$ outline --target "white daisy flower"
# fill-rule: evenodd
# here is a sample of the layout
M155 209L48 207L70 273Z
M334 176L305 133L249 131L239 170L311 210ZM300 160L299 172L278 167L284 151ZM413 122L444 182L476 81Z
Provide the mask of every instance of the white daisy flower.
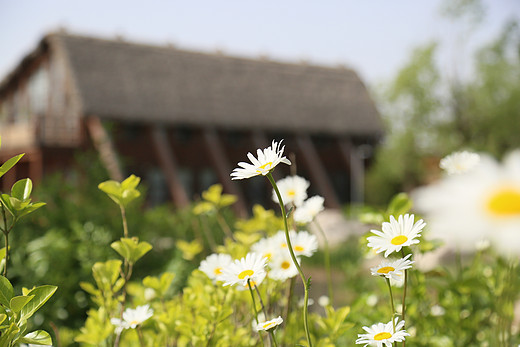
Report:
M116 333L120 333L124 329L134 329L148 319L153 316L153 309L150 308L149 305L145 305L141 306L138 306L134 309L129 308L125 309L122 316L122 320L118 318L111 318L111 324L116 325Z
M259 331L269 331L275 328L281 324L282 324L283 320L280 315L278 317L268 321L264 321L260 322L256 325L256 330Z
M293 216L295 221L302 224L306 223L310 223L320 212L324 210L324 198L320 196L316 195L306 200L301 206L296 209Z
M298 270L293 262L289 252L285 251L284 253L280 252L273 257L269 263L270 270L268 274L269 278L280 281L284 281L290 278L294 277L298 274ZM300 263L300 259L297 258L298 263Z
M290 234L291 242L294 252L296 256L302 256L309 257L313 255L317 251L318 247L318 242L316 236L306 231L299 231L298 233ZM286 243L284 247L287 247Z
M239 168L235 168L231 174L232 180L241 179L245 179L260 175L266 175L280 163L291 165L291 162L283 155L284 147L286 146L281 146L281 141L278 143L273 140L271 146L266 148L263 150L257 149L257 158L249 152L247 155L252 164L242 162L238 163Z
M282 198L283 203L286 205L293 203L297 207L302 205L304 201L307 197L307 190L310 185L310 182L303 178L299 176L289 176L276 182L279 191ZM273 188L272 198L275 203L278 203L278 197L276 193Z
M397 221L394 216L390 216L390 222L384 222L382 225L382 232L377 230L370 230L377 236L371 236L367 238L369 247L373 248L376 253L385 252L384 256L386 257L393 252L397 252L401 250L402 247L409 246L420 242L417 238L421 236L422 230L426 224L424 223L422 219L414 223L414 215L405 214L398 217Z
M238 259L228 265L228 267L224 268L221 279L224 283L224 286L237 284L243 289L248 287L248 279L252 287L259 285L262 282L266 275L265 266L266 268L267 258L255 253L248 253L245 258Z
M232 262L232 257L227 254L211 254L204 260L200 262L199 270L203 272L214 282L220 281L222 276L223 270L225 268Z
M410 334L403 330L405 322L403 321L398 322L398 318L395 318L395 323L396 325L394 333L393 320L386 324L382 323L375 324L370 327L364 326L363 329L368 333L364 334L358 334L358 339L356 340L356 344L364 344L364 347L369 346L384 347L392 347L393 342L400 342L404 341L406 336L410 336Z
M402 279L403 271L407 269L412 267L411 265L414 261L407 260L411 257L411 253L404 258L398 259L394 261L384 261L379 265L370 269L373 276L383 276L389 279L393 279L395 281L401 281Z
M503 254L520 254L520 176L520 150L516 150L505 157L502 163L487 155L481 155L480 164L471 171L461 175L446 176L437 182L425 187L418 188L411 194L415 207L428 218L430 235L444 240L448 246L455 247L462 250L473 251L476 243L482 240L487 240Z
M278 239L279 235L278 237L273 237L263 238L251 246L251 251L261 255L263 257L267 258L269 263L276 254L280 252L280 242Z
M445 157L440 161L439 166L444 170L450 175L462 174L468 172L472 170L479 164L480 160L480 156L476 153L465 151L455 152Z

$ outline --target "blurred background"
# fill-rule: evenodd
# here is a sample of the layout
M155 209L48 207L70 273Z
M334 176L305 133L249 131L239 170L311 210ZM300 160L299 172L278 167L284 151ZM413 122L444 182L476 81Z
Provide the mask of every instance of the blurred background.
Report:
M217 229L218 220L194 221L190 207L211 184L221 183L225 192L238 196L238 203L224 215L229 224L249 215L256 202L273 208L268 187L261 179L240 183L229 181L229 173L248 151L269 146L271 139L284 139L287 153L296 164L279 172L279 177L294 172L311 180L310 195L324 195L327 207L351 216L352 206L385 206L395 194L433 181L439 177L438 160L454 150L467 149L489 153L497 158L520 146L520 2L516 0L354 1L297 2L191 1L87 1L0 1L0 110L1 162L23 151L26 157L1 180L2 193L18 179L30 176L36 183L35 197L49 205L15 231L12 275L18 286L30 285L23 280L59 284L59 294L46 313L60 325L81 326L89 300L76 283L89 280L92 263L114 257L107 244L120 235L119 213L97 188L98 183L111 178L120 180L133 172L144 179L143 198L128 215L135 233L154 244L154 255L147 256L136 275L171 271L177 272L176 289L181 288L192 267L173 243L179 239L191 240L204 231ZM350 257L361 256L350 247ZM219 242L224 236L219 234L211 242ZM206 254L212 248L206 239Z

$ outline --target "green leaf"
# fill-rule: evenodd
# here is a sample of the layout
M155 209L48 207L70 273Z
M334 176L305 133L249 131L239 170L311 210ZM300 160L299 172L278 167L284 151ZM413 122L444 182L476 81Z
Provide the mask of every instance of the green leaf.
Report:
M131 175L121 183L121 188L124 190L131 190L136 189L140 181L140 178L134 175Z
M10 301L10 307L13 312L18 313L19 313L24 306L34 298L34 294L29 296L19 296L13 297Z
M137 238L122 238L118 241L112 243L111 247L119 253L122 257L126 259L133 264L153 248L149 243L145 242L139 242Z
M32 191L32 182L29 178L25 178L16 182L13 186L11 190L11 196L18 199L22 201L25 201L30 198L30 195Z
M120 274L122 262L119 260L110 260L103 263L101 262L95 263L92 269L94 278L98 286L102 291L106 291L110 290L112 286L116 281Z
M7 315L2 313L0 315L0 324L2 324L5 320L7 317Z
M28 292L27 296L33 295L35 297L30 301L22 308L21 313L21 320L25 320L32 316L48 299L54 294L58 287L50 285L44 285L35 288Z
M0 177L2 176L16 164L24 155L24 153L22 154L20 154L6 161L0 168Z
M41 330L36 330L38 331L34 331L27 334L19 340L19 342L28 344L41 345L52 345L52 340L49 334L45 331Z
M3 331L1 336L0 339L0 346L9 346L12 341L16 335L20 330L18 326L14 323L15 322L11 323L8 329Z
M25 207L18 213L17 214L17 218L24 216L33 212L41 207L46 205L47 204L43 202L39 202L37 203L31 203L29 204Z
M400 193L396 195L395 195L388 206L387 213L389 216L392 215L397 216L408 213L411 209L413 204L411 199L410 199L406 193Z
M5 307L9 307L10 303L11 298L12 300L13 294L13 289L12 285L6 277L2 276L0 276L0 304L4 305Z
M140 196L140 192L136 188L140 181L140 178L134 175L133 174L121 183L111 180L103 182L98 185L98 188L104 192L114 201L121 206L126 207L131 201Z

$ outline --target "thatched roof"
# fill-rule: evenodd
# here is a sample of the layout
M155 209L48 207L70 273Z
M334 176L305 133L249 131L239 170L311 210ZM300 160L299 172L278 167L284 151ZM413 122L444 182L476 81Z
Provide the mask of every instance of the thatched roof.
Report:
M98 116L102 118L144 122L161 122L166 124L213 125L224 128L277 130L343 134L380 135L382 131L381 121L374 105L365 87L355 72L346 68L325 67L232 57L219 54L198 53L170 47L162 47L85 37L60 33L48 35L43 41L51 48L58 44L66 54L83 106L83 114Z

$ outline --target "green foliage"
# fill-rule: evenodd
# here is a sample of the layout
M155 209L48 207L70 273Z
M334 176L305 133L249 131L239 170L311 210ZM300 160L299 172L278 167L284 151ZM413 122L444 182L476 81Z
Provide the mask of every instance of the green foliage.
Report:
M445 75L435 62L439 44L431 43L414 50L407 64L399 71L394 80L378 91L377 96L386 126L387 136L383 145L376 153L375 160L367 176L366 185L367 201L372 204L385 205L393 195L400 191L407 191L435 177L438 172L438 160L453 151L467 148L477 151L484 151L499 157L520 146L520 139L517 135L520 130L518 119L520 107L520 50L520 30L516 21L504 24L502 32L496 39L477 51L474 59L475 70L470 77L460 79ZM481 2L472 0L458 0L447 5L458 15L480 9Z
M133 264L151 250L152 246L147 242L139 242L137 238L121 238L120 241L114 242L110 246L131 264Z
M127 207L130 202L134 200L140 196L140 192L136 189L140 181L140 178L135 176L136 175L132 175L120 183L112 180L106 181L99 184L98 188L104 192L115 202L122 207Z
M29 343L39 345L47 345L52 344L52 340L49 334L43 330L39 330L27 333L27 322L49 299L56 291L58 287L48 285L36 287L30 290L24 290L23 295L19 296L14 296L14 290L9 280L5 276L0 276L0 346L12 346L18 343Z

